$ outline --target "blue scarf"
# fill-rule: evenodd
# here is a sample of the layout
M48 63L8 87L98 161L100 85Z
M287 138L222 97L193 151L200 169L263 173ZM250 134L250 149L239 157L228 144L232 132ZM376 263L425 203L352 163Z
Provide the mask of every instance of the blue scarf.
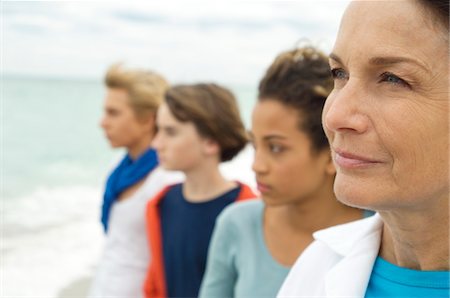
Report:
M137 159L133 161L128 153L111 174L107 180L102 209L101 221L103 225L105 233L107 233L110 211L113 204L124 190L135 184L144 178L158 165L158 161L156 151L150 148Z

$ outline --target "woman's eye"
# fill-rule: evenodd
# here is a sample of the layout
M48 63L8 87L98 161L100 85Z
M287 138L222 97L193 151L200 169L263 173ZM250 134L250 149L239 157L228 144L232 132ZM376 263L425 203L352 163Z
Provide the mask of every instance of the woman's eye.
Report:
M410 86L406 81L395 75L391 73L387 72L386 72L381 75L381 79L380 82L386 82L394 85L398 85L402 86L407 87L409 88Z
M283 147L279 145L275 144L270 144L269 147L271 152L274 153L281 153L283 151Z
M347 80L348 78L348 74L341 68L334 68L332 69L331 70L331 74L334 79L343 80Z
M115 117L121 114L117 111L115 110L109 110L111 111L107 111L107 114L110 116Z
M166 135L167 136L172 137L177 135L177 133L175 129L170 128L166 128L165 130L164 128L164 131Z

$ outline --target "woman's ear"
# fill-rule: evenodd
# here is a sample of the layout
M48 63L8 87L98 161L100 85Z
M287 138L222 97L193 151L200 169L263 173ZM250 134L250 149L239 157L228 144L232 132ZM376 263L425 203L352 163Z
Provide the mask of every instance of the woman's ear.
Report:
M156 112L153 112L139 118L139 122L143 124L149 132L150 134L155 135L157 131L156 130Z
M203 143L204 153L209 156L214 155L219 156L220 154L220 147L217 141L213 140L209 138L205 138Z

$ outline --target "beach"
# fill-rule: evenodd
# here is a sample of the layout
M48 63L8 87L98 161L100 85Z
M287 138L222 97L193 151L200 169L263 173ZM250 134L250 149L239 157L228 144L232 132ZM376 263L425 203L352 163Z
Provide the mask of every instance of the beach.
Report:
M58 298L81 297L86 297L91 281L91 277L84 277L86 278L81 278L73 282L66 287L61 290L58 294Z
M102 231L98 221L98 210L101 196L99 190L83 187L73 188L39 190L31 196L12 202L4 202L6 212L4 217L2 239L2 279L3 285L1 297L59 297L60 290L65 289L74 282L83 277L90 277L100 256L103 239ZM70 197L70 201L63 199Z
M98 124L102 111L103 87L100 81L75 81L27 78L4 78L3 102L5 111L21 111L21 113L6 113L4 121L4 161L2 167L4 173L1 206L1 260L0 265L2 286L0 292L0 297L43 298L70 297L84 297L101 256L104 236L99 218L104 185L107 175L124 153L124 150L111 150ZM234 161L221 165L221 170L227 178L244 182L254 187L255 183L251 167L253 149L249 145ZM254 89L236 87L236 91L244 120L248 126L254 99Z
M173 10L173 3L158 2L134 3L109 3L63 1L55 2L33 2L1 1L2 21L2 46L3 59L0 92L1 112L0 193L0 297L41 298L84 297L102 253L104 234L99 220L104 184L109 172L126 151L111 149L99 124L102 115L105 95L104 74L113 63L155 71L166 77L171 85L204 82L218 83L232 90L237 99L244 125L249 129L252 110L258 94L258 83L269 64L279 52L295 47L302 40L308 40L327 51L331 49L341 13L345 7L345 0L326 3L327 10L315 2L202 3L202 10L190 3L180 2L176 4L182 9ZM241 181L255 187L254 175L251 170L253 154L249 145L235 161L222 165L221 169L227 178Z
M2 297L78 297L85 297L88 288L101 254L104 236L98 217L102 194L100 188L79 187L49 190L41 189L35 193L33 199L27 198L20 199L20 205L16 202L6 202L8 212L5 218L7 224L3 226L4 230L4 241L2 249L2 264L3 282ZM221 170L228 179L239 180L255 187L253 175L249 170L251 164L252 148L248 147L234 160L221 166ZM21 211L16 213L11 211L11 204ZM71 198L66 201L62 197ZM27 283L27 287L22 286Z
M232 162L221 164L221 170L224 175L230 179L244 182L255 188L255 181L253 173L250 172L253 149L248 145ZM93 275L95 272L96 261L94 260L89 268L93 269L89 273L84 276L80 276L75 279L60 289L57 295L58 298L71 298L86 297Z

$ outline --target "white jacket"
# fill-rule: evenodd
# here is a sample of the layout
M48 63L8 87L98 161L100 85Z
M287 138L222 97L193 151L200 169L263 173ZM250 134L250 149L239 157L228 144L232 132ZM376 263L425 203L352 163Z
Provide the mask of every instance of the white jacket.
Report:
M291 269L278 294L277 298L298 297L364 297L371 274L372 268L379 251L383 223L380 215L376 214L368 218L322 230L313 234L315 240L302 254Z

